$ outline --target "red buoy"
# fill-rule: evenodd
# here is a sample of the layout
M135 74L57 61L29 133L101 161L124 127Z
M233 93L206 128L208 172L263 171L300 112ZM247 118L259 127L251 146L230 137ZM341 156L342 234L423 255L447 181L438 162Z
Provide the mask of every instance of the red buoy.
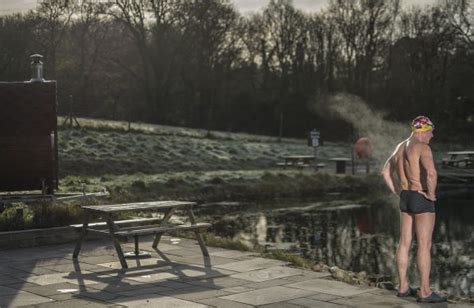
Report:
M360 137L356 142L354 146L354 151L358 158L368 158L372 155L373 151L373 147L371 142L369 138L365 137Z

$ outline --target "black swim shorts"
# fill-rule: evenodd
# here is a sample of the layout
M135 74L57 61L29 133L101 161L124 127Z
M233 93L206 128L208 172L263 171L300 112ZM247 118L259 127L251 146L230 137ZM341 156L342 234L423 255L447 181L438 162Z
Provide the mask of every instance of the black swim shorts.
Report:
M402 190L400 194L400 210L403 212L412 213L416 213L435 212L435 207L434 202L425 198L420 192L414 191Z

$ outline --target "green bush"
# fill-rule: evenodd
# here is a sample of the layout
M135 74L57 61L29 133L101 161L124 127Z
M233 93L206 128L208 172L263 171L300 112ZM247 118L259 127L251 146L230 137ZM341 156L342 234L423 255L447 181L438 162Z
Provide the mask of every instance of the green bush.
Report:
M28 229L32 226L33 214L32 210L28 207L22 204L12 204L5 209L0 215L0 231L8 231Z

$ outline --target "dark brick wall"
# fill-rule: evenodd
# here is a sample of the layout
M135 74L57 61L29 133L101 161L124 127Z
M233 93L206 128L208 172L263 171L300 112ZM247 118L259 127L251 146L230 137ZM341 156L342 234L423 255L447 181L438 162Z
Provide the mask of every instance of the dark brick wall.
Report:
M57 140L56 93L56 82L52 81L42 82L43 83L13 82L0 83L0 191L13 191L36 190L41 189L43 178L51 193L53 188L57 188Z

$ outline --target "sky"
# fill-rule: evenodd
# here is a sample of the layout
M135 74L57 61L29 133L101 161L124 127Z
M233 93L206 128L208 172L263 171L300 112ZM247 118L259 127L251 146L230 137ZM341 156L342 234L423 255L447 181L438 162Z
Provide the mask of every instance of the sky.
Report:
M0 0L0 14L8 14L18 12L23 12L35 7L40 0ZM236 7L241 13L245 14L253 12L257 12L263 8L268 2L268 0L232 0ZM329 0L293 0L294 6L306 12L313 12L318 11L326 5ZM436 0L402 0L403 6L420 5L432 4L436 3Z

